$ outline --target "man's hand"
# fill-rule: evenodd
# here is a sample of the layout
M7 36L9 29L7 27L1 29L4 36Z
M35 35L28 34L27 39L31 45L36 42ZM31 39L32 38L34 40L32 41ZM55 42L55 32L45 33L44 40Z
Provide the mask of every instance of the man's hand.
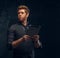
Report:
M35 41L38 41L39 39L39 35L33 35L32 39Z
M42 47L42 45L40 41L39 40L39 35L34 35L32 38L32 39L34 42L36 48Z
M31 37L29 35L25 35L22 37L24 41L27 40L29 40Z

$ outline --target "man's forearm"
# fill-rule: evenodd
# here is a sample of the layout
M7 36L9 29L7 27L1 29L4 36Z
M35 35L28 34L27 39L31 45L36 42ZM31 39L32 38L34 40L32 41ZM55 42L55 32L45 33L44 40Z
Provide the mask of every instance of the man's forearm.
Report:
M22 41L23 43L23 38L21 38L12 42L12 46L15 47L21 43Z

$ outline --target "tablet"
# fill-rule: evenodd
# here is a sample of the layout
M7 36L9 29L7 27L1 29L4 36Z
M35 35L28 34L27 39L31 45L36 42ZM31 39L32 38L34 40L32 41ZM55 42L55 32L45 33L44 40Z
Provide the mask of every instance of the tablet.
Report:
M30 36L37 35L38 35L39 32L41 28L41 26L33 26L29 27L29 28L26 32L26 34Z

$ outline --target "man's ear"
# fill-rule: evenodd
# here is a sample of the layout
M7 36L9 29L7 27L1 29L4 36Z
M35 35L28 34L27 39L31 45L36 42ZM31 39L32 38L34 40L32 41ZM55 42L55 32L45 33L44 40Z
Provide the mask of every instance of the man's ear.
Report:
M27 17L29 17L29 13L27 13Z

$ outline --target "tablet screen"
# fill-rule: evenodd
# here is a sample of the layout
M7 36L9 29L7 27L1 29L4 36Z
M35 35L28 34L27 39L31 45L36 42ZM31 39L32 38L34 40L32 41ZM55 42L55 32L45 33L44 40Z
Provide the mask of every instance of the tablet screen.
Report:
M33 26L29 27L29 28L26 33L26 34L30 36L37 35L38 35L39 32L41 28L41 26L36 27L38 26Z

